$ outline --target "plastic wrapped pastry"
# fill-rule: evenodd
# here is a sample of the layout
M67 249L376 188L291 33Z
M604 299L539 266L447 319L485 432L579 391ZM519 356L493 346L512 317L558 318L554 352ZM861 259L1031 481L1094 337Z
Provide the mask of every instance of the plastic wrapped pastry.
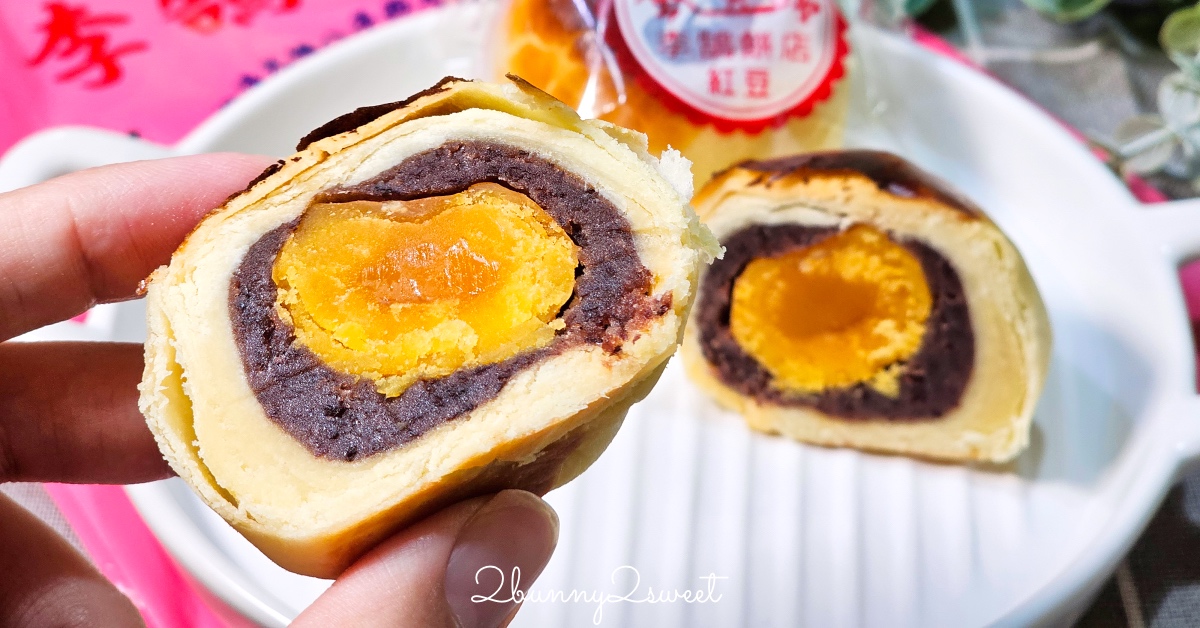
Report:
M846 38L846 24L834 0L805 0L794 2L641 2L634 0L509 0L505 2L496 57L499 73L515 72L590 117L597 117L648 134L652 150L675 147L694 163L695 182L703 185L713 172L748 158L761 158L840 147L850 91L845 77L854 63Z
M298 573L331 578L394 529L454 501L503 488L523 488L540 494L573 478L595 460L618 428L628 407L647 393L678 343L700 269L717 247L687 204L691 192L688 162L673 151L652 158L641 135L601 122L582 121L570 108L516 78L505 86L449 79L403 102L360 109L314 131L300 143L297 154L279 163L205 219L147 285L149 334L141 406L166 458L207 503L278 564Z
M1017 249L982 211L942 184L892 154L866 151L844 151L744 163L716 176L696 197L697 211L726 248L726 255L705 272L682 352L690 376L719 402L742 413L752 428L811 443L958 461L1007 461L1028 444L1031 417L1045 378L1052 336L1042 301Z

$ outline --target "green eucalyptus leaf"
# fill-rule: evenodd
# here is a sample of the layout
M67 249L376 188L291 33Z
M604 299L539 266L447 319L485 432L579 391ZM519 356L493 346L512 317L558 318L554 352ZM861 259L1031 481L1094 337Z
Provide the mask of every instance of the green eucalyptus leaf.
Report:
M1177 139L1174 135L1164 135L1160 133L1165 127L1161 117L1150 115L1142 115L1127 120L1115 131L1114 140L1121 145L1126 145L1152 135L1161 135L1163 139L1148 146L1136 154L1127 157L1121 167L1122 173L1149 174L1160 170L1171 160Z
M1194 78L1200 79L1200 4L1175 11L1165 20L1159 34L1160 43L1164 51L1185 73Z
M904 0L904 10L907 15L915 17L923 13L935 4L937 0Z
M1109 4L1111 0L1023 0L1024 3L1039 12L1059 22L1073 22L1092 16Z

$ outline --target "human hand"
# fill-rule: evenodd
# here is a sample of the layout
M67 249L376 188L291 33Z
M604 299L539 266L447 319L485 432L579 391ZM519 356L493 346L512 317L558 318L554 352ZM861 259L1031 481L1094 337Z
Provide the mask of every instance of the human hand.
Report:
M215 154L118 165L78 172L0 196L0 341L75 315L98 303L133 298L138 283L169 256L200 219L269 164L268 158L228 154ZM520 567L525 587L542 571L557 540L557 516L540 498L523 491L507 491L457 504L403 530L362 558L294 622L293 626L499 626L517 611L513 604L471 603L471 595L491 593L475 585L475 572L483 566ZM142 346L128 343L5 343L0 348L0 480L136 484L171 475L137 407L137 386L142 374ZM59 535L9 499L0 494L0 626L128 626L142 623L135 606Z

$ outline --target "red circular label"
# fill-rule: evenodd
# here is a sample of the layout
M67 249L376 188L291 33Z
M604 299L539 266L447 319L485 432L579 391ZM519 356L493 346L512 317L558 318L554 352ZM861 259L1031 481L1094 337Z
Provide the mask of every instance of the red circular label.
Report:
M848 51L845 36L846 25L832 0L613 0L618 29L609 29L609 42L626 72L634 74L639 84L668 107L687 116L694 124L711 124L724 133L737 129L754 132L784 123L788 118L808 116L815 104L829 97L833 85L844 73L843 60Z

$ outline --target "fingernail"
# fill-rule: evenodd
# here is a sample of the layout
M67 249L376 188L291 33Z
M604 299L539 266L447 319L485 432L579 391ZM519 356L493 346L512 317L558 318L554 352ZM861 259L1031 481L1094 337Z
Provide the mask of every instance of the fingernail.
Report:
M494 628L502 625L523 594L545 567L557 542L558 532L558 517L546 503L532 493L516 490L507 490L499 493L477 511L462 529L456 540L447 565L445 591L448 603L460 626L464 628Z

